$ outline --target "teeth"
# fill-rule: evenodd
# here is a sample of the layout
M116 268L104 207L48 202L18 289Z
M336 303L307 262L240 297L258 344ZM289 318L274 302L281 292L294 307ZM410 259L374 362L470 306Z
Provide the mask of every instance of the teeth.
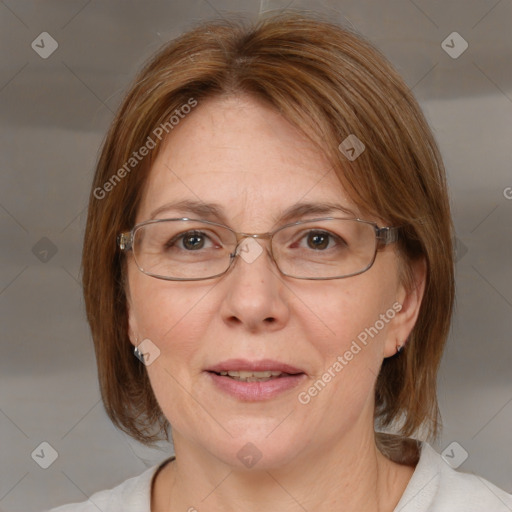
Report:
M222 376L228 376L234 379L243 381L248 382L266 381L279 376L283 373L279 371L226 371L222 371L218 373Z

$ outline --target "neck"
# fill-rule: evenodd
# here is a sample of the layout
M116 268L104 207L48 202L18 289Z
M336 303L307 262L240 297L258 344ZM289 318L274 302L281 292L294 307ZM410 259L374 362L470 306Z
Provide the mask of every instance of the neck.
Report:
M210 454L206 454L175 433L176 460L168 464L156 477L151 512L172 512L176 510L198 511L203 510L230 512L242 510L249 512L260 512L277 509L283 512L311 510L342 510L346 512L391 512L399 500L414 470L412 467L394 463L382 455L376 447L372 432L370 436L359 436L357 440L346 437L334 445L330 443L323 448L315 445L314 452L305 450L286 465L272 470L248 470L234 469Z

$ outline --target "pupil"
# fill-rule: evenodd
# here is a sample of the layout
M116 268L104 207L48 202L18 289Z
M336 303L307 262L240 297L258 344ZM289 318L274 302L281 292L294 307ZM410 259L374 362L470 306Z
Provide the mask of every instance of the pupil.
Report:
M204 243L204 239L199 235L191 235L184 239L183 243L185 248L190 249L199 249L203 247Z
M310 234L308 237L308 246L314 249L325 249L328 245L328 238L325 234L315 233L314 234Z

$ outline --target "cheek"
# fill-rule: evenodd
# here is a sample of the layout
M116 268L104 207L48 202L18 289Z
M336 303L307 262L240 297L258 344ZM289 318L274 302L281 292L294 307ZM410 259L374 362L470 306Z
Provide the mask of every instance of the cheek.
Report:
M313 407L329 412L327 421L335 431L336 426L350 419L354 421L366 406L371 412L372 391L384 356L385 340L395 312L392 307L395 302L395 289L392 282L383 278L377 273L367 273L344 281L332 281L322 286L322 292L309 294L306 303L312 307L303 307L303 314L296 316L301 319L301 331L305 333L316 360L315 373L310 380L309 386L301 397L302 403L311 401Z
M169 358L170 362L176 361L178 352L182 361L191 357L204 333L209 320L208 313L204 307L207 302L207 296L211 286L205 287L204 283L198 285L189 282L185 283L160 281L138 272L130 281L131 300L130 315L137 330L136 334L140 340L148 338L160 349L162 356L174 356Z
M201 371L197 356L200 350L211 320L211 310L206 310L208 294L211 286L205 287L204 283L200 286L190 282L184 283L161 282L148 276L135 276L130 283L132 302L130 314L134 316L138 329L137 333L139 340L148 339L158 347L159 355L146 369L156 398L164 414L173 426L188 428L187 418L197 417L198 413L196 401L190 399L197 376Z
M320 287L311 287L307 294L297 292L297 296L301 298L302 306L302 313L295 315L301 323L301 329L306 333L309 340L318 350L322 354L332 359L348 350L355 339L364 343L365 339L376 341L385 338L391 315L386 316L386 312L391 309L395 299L394 287L388 283L376 280L374 275L367 273L342 281L327 281ZM377 350L379 343L373 343ZM365 348L370 348L369 341ZM381 320L383 314L386 321ZM363 351L357 355L362 355Z
M315 306L303 307L301 317L301 330L306 338L308 347L306 353L313 354L315 373L299 398L304 407L322 411L324 426L328 431L336 432L355 423L362 413L373 415L373 389L383 358L384 344L389 326L395 313L392 307L394 300L393 288L371 279L367 279L364 273L351 281L332 282L323 287L321 293L308 295L307 303Z

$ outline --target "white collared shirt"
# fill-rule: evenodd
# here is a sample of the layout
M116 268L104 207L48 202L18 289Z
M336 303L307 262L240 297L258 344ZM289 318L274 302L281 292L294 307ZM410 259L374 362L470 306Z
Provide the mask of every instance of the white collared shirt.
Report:
M497 487L486 480L475 475L457 471L450 467L443 459L428 443L422 442L420 458L413 474L394 512L512 512L512 495ZM47 512L116 512L151 512L151 489L152 479L160 466L164 465L167 461L148 469L140 475L127 480L112 489L97 492L84 502L57 507Z

